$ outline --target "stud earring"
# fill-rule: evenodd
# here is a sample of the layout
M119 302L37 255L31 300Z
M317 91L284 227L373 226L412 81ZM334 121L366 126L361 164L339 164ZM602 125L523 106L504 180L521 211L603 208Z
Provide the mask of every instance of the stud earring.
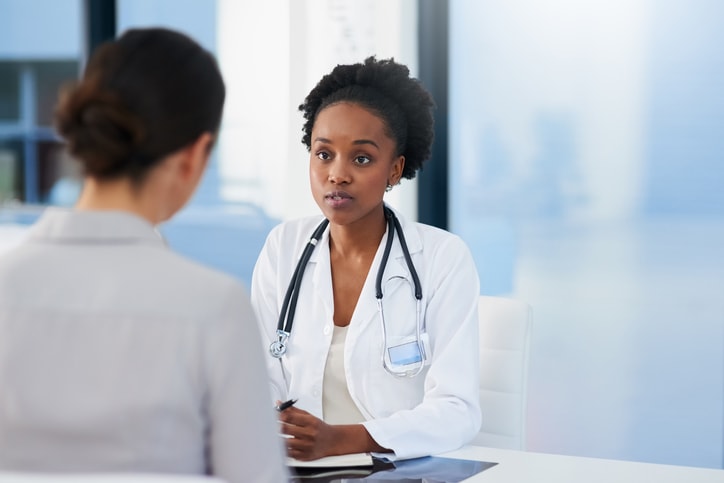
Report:
M390 192L392 190L393 186L391 184L387 184L386 189L385 187L385 192Z

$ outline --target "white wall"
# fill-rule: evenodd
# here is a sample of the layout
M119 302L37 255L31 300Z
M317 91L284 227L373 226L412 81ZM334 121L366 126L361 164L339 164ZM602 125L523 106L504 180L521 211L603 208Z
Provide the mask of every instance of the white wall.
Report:
M289 2L278 0L263 2L240 2L233 0L218 0L218 56L227 87L227 99L219 146L219 159L223 198L227 200L248 201L260 204L271 216L280 217L284 212L288 201L287 178L287 158L290 67L289 41Z

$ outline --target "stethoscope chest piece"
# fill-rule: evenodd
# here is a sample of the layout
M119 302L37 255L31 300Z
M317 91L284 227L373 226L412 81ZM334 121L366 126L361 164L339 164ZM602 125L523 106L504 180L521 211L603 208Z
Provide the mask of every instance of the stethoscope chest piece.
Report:
M287 349L286 345L278 341L274 341L270 346L270 352L273 357L278 358L282 357L285 353L286 353Z
M277 334L278 340L271 343L269 349L272 356L276 358L281 358L287 351L287 345L286 343L290 333L282 330L277 330Z

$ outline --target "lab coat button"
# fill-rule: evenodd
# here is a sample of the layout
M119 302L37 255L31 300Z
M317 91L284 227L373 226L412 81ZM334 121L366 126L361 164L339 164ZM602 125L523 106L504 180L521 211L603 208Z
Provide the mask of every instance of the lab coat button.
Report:
M324 335L329 335L331 331L331 328L329 324L326 324L323 330Z
M314 397L319 397L320 393L321 392L317 389L314 389L312 393Z

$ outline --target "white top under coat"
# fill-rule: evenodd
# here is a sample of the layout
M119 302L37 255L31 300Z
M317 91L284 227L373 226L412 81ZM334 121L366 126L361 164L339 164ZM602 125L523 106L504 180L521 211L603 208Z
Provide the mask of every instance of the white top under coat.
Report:
M351 397L347 385L344 364L345 341L348 327L342 327L334 325L332 339L324 371L323 391L323 411L324 421L329 424L357 424L363 422L365 419L358 409Z

